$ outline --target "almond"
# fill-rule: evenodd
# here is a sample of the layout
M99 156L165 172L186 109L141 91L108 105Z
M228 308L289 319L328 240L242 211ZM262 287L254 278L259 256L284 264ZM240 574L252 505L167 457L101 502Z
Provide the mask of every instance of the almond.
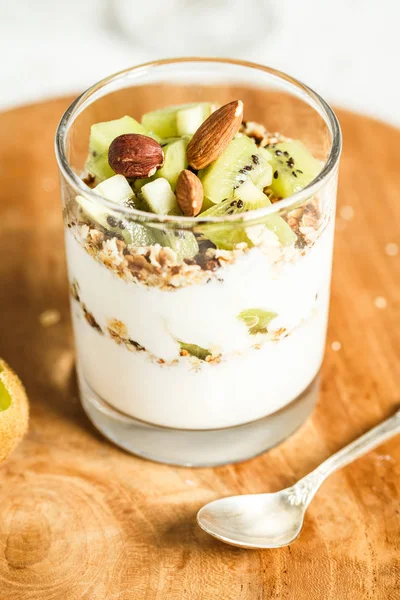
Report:
M117 173L129 178L146 178L152 176L164 162L164 154L161 145L150 137L139 134L123 134L114 139L110 146L108 154L108 161L111 168Z
M188 170L184 170L180 172L177 182L176 191L176 197L179 205L182 211L185 216L193 217L198 215L201 209L203 201L203 188L200 179L192 172Z
M195 133L187 148L187 156L190 166L196 169L201 169L206 167L219 157L224 152L231 141L238 131L243 118L243 102L239 100L228 103L211 114Z

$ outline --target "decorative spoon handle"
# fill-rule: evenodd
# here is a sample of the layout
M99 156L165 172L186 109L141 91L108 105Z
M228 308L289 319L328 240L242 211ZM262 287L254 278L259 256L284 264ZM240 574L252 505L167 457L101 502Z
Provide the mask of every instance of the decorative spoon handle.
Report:
M394 415L370 430L331 456L314 470L302 479L291 489L290 500L293 504L302 504L307 506L321 485L330 474L357 459L377 446L400 432L400 409Z

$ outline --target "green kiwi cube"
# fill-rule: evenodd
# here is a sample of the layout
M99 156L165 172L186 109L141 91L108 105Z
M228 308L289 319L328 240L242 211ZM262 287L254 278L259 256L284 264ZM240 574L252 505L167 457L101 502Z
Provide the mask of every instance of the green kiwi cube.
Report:
M130 222L120 216L122 215L116 211L108 210L101 207L90 199L80 195L75 198L87 216L93 221L108 230L122 237L127 244L134 244L137 246L144 246L155 243L155 238L147 228L139 224ZM93 190L97 194L102 196L115 204L124 206L128 202L133 203L134 194L127 180L121 175L115 175L97 185Z
M95 187L94 191L98 194L109 200L118 204L122 204L134 197L134 193L126 178L122 175L118 174L102 182Z
M199 104L199 105L179 110L176 117L177 129L178 135L182 136L185 135L193 135L201 125L204 121L205 113L203 109L203 106Z
M171 214L179 214L179 209L175 195L172 190L169 182L167 179L160 177L144 185L141 189L141 194L148 206L150 211L154 213L166 215Z
M108 151L110 145L113 140L120 135L124 134L133 133L137 134L148 135L148 132L146 128L133 118L129 116L125 116L119 119L93 124L91 128L89 143L89 148L92 153L102 154Z
M181 171L187 168L188 164L186 156L186 150L188 142L188 139L181 138L171 142L163 146L164 156L164 164L156 173L154 177L157 178L165 178L170 184L173 191L175 191L178 178Z
M152 131L162 138L167 138L179 136L177 117L179 112L198 107L200 107L202 111L202 123L210 115L214 107L212 103L207 102L205 103L194 103L172 106L149 112L143 115L142 120L142 125L148 130ZM181 124L185 125L185 121L186 117L184 117Z
M115 173L108 163L108 152L98 155L89 154L85 167L85 170L93 176L94 176L96 181L99 182L103 181L115 175Z
M127 180L121 175L114 175L114 176L97 185L93 190L97 194L116 204L124 205L126 201L134 197L134 194ZM110 225L109 221L119 220L117 213L111 213L91 200L80 195L75 198L86 214L93 220L99 223L104 227L109 229ZM111 219L109 218L111 214Z
M123 134L132 133L146 135L154 137L137 121L128 115L121 118L110 121L93 124L91 128L89 143L89 153L86 164L86 170L95 177L97 181L102 181L114 175L115 174L108 163L108 150L111 143L115 138Z

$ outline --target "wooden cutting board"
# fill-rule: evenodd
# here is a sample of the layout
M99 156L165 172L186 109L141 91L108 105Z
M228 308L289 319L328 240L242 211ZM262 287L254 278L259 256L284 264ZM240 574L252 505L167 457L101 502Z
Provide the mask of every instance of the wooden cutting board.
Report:
M323 376L323 388L316 413L297 434L262 457L234 466L197 470L159 465L130 456L103 439L85 417L77 395L63 247L63 235L53 140L56 124L70 100L62 99L17 109L0 116L0 355L17 370L27 387L31 403L30 434L0 470L0 600L149 600L156 599L241 600L277 598L303 600L394 600L400 597L400 438L394 439L327 480L310 507L301 536L292 546L272 551L245 551L223 545L202 532L195 523L195 512L206 502L224 495L277 490L293 483L336 450L392 413L400 398L400 254L394 255L400 240L400 131L370 119L339 111L344 134L344 151L341 170L331 314ZM59 323L43 327L39 316L48 309L60 311Z

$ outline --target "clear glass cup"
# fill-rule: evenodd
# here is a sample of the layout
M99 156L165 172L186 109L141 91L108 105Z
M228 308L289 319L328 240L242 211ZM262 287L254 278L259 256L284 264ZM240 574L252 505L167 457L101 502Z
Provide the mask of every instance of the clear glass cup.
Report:
M287 75L266 67L240 61L192 58L160 61L132 68L99 82L72 103L62 118L56 135L56 152L60 173L72 313L77 355L77 371L83 407L97 428L107 437L130 452L158 461L181 465L215 465L247 459L280 442L301 425L313 409L318 393L319 372L323 357L328 315L337 179L341 145L340 127L332 110L316 93ZM150 110L184 102L211 101L221 104L238 99L244 102L246 121L262 123L269 130L303 142L321 162L321 172L305 189L258 211L208 219L157 215L112 203L95 193L81 178L88 150L90 125L128 115L138 118ZM224 238L226 250L218 250L212 242ZM276 140L272 134L261 141L272 145Z

